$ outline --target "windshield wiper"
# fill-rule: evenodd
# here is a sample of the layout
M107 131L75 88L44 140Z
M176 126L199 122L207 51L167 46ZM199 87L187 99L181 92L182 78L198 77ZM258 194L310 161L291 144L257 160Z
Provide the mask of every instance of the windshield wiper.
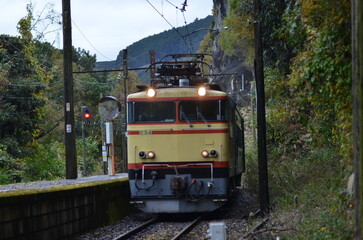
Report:
M211 126L202 114L202 112L201 114L198 110L197 112L197 116L202 119L202 120L209 128Z
M188 118L184 112L181 112L181 117L184 118L191 128L192 127L194 126L192 125L190 120Z

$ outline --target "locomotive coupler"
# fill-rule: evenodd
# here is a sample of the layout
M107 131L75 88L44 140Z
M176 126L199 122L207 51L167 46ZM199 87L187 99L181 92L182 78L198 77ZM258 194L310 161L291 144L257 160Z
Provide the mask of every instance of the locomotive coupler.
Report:
M185 178L181 176L177 175L173 177L172 177L170 181L170 187L173 192L181 191L186 189L187 184Z

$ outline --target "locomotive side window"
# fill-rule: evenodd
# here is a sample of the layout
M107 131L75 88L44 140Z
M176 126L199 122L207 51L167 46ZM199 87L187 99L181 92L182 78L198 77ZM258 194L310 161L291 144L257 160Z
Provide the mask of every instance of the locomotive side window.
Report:
M212 121L226 121L228 115L226 111L226 100L206 100L204 101L181 101L179 104L179 117L181 122L185 122L192 121L190 122Z
M175 102L128 102L128 123L133 123L154 122L175 122Z

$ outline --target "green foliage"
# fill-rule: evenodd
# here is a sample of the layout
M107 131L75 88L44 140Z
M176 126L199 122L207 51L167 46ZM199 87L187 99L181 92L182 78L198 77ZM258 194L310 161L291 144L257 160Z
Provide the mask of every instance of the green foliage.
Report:
M282 194L277 203L278 207L296 211L295 218L298 213L299 220L290 223L296 231L292 235L287 234L285 238L290 239L350 239L353 231L352 218L352 211L351 196L348 196L345 190L345 177L350 169L343 170L336 165L338 155L336 148L325 148L314 150L289 161L284 160L271 165L272 170L278 179L274 183L285 186L283 190L277 188L279 187L273 187L274 194ZM285 166L288 161L290 164Z
M62 154L64 150L63 143L56 142L46 145L34 145L31 151L27 150L28 156L24 158L20 159L14 158L9 154L4 146L0 146L0 184L7 184L17 182L25 181L44 180L48 180L65 177L65 168L63 158L61 158Z
M289 65L292 57L294 57L296 53L296 49L299 45L288 44L286 40L282 40L278 33L278 29L287 25L283 18L285 12L289 10L289 6L294 5L294 1L283 1L269 0L265 0L261 2L261 12L259 16L256 16L256 20L260 22L259 23L261 28L262 42L264 54L264 65L268 67L277 67L281 72L286 74L289 70ZM292 30L295 34L298 33L297 29L295 26ZM296 24L297 22L293 23Z
M64 160L60 156L60 152L64 150L63 143L55 142L46 145L38 144L32 154L24 158L24 174L23 172L24 181L49 180L61 178L65 178L65 164Z
M27 4L27 15L19 20L17 28L19 33L20 33L23 40L29 44L32 44L32 41L33 37L31 31L31 22L33 19L33 11L32 6L31 4ZM27 53L29 53L28 51Z
M37 136L39 132L40 122L44 115L43 108L46 102L44 98L44 85L47 77L38 71L40 67L35 63L34 58L30 55L26 55L27 47L19 38L13 38L2 35L0 39L0 45L2 50L0 53L0 67L4 67L6 72L2 77L7 82L3 85L0 102L3 107L1 108L2 116L2 123L0 127L0 135L1 139L12 138L19 138L21 147L33 141L33 138ZM11 146L7 149L15 154L17 151Z
M75 49L73 46L72 53L72 59L75 64L76 62L75 71L91 71L95 67L96 59L96 55L92 55L87 51L83 49L79 48Z
M349 239L353 237L352 198L346 192L346 183L352 170L351 157L352 150L351 129L351 104L350 25L350 0L340 1L326 0L320 1L309 0L305 1L263 1L261 22L264 46L267 135L269 170L269 182L271 199L276 209L275 214L281 218L280 224L292 230L278 236L286 239ZM257 166L255 148L246 153L249 158L249 167L247 181L251 187L258 180L252 176L257 175ZM231 9L239 9L233 3L238 2L242 5L242 1L231 1ZM247 12L241 9L240 13Z
M22 170L24 165L19 159L15 159L9 154L8 154L6 150L7 150L5 146L1 145L0 146L0 184L6 184L14 182L20 182L23 178L22 174Z
M280 17L281 25L276 28L275 31L274 36L277 36L279 40L285 44L290 51L295 55L302 48L304 43L306 39L306 32L303 24L301 18L301 11L300 6L298 1L291 1L286 7L283 13Z
M345 138L350 137L351 107L350 38L349 25L350 27L349 1L343 1L337 7L339 8L338 15L336 7L332 8L328 1L324 1L319 4L311 2L301 5L302 12L309 12L310 15L304 17L304 23L308 36L308 41L305 45L303 50L298 53L291 68L292 72L290 76L291 80L290 84L292 87L298 108L303 110L306 114L305 119L307 126L314 135L325 138L326 141L332 140L336 143L346 143ZM315 19L321 19L321 18L322 11L329 13L322 23ZM343 146L346 156L349 151L349 146L345 145ZM316 122L308 120L312 117Z
M34 21L31 4L27 8L27 15L19 21L18 28L21 37L13 37L5 35L0 35L0 146L0 184L15 182L51 179L64 177L64 168L65 160L63 144L64 129L63 116L63 97L64 93L62 71L63 65L62 52L54 48L51 44L37 41L33 39L32 31L37 28L36 24L39 19ZM80 127L80 106L87 105L94 109L93 119L96 123L89 127L89 135L101 136L100 129L97 123L97 105L101 94L108 95L114 89L118 82L107 74L99 74L97 75L81 75L75 76L75 106L76 124L75 128L78 138L81 134ZM86 71L93 69L97 57L80 48L74 48L74 70L79 71ZM94 148L89 156L90 162L98 161L101 155ZM91 164L88 172L92 174L94 170L99 172L98 168ZM97 140L93 140L90 146L94 147ZM101 141L99 137L97 141L99 145Z
M90 175L94 173L96 173L100 174L101 172L102 155L99 148L99 139L96 138L98 137L91 137L91 136L85 138L85 152L86 160L85 158L86 164L86 171L84 171L83 147L83 143L82 139L78 139L76 144L77 150L78 167L79 171L81 171L83 176Z
M248 20L252 20L251 14L250 16L251 9L249 1L241 0L243 1L235 0L231 0L230 3L230 11L227 17L223 18L223 28L229 28L225 30L219 30L219 44L222 50L229 56L234 56L239 58L239 59L248 63L253 63L253 24L248 24Z

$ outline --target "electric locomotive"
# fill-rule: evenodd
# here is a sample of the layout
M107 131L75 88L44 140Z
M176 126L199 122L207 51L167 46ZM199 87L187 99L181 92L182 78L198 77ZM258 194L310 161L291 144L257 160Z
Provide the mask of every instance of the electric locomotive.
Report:
M157 213L180 213L213 211L226 203L231 191L240 183L241 175L244 170L244 144L243 121L233 101L216 85L208 83L208 79L203 74L204 63L202 54L168 55L173 58L173 61L163 61L152 64L156 70L150 86L138 86L140 91L127 96L127 133L128 167L129 181L131 193L131 203L144 212Z

